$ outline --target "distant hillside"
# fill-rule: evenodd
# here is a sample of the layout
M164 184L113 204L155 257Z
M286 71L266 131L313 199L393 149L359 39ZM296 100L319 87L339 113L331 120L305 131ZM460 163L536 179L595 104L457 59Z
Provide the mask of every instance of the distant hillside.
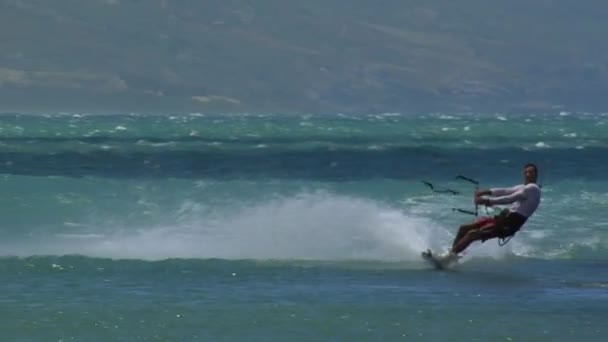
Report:
M606 110L608 102L608 44L604 41L608 28L608 2L596 0L520 0L498 1L476 0L392 0L374 1L352 0L204 0L0 0L0 110L161 111L244 112L270 111L281 112L460 111L487 111Z

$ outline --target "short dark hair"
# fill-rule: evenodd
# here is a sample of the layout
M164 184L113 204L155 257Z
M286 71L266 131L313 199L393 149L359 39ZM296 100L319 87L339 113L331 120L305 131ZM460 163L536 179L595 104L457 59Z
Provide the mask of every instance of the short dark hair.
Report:
M536 164L532 163L528 163L524 165L524 169L529 168L527 167L532 167L537 175L538 173L538 168Z

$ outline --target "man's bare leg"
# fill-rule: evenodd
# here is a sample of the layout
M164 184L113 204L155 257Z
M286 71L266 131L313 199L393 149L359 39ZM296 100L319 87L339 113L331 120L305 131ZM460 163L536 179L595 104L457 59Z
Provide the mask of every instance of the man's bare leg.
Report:
M454 261L458 259L458 253L465 248L459 249L456 253L455 249L459 248L460 244L470 238L470 235L475 233L480 229L483 223L481 222L472 222L472 223L461 225L455 238L452 247L449 252L445 255L440 258L445 262L450 262ZM467 246L473 241L469 241L466 246Z
M466 249L471 243L481 238L479 232L476 230L469 230L458 242L454 244L451 250L452 254L456 255L460 253Z
M454 250L455 246L465 237L467 233L473 230L479 229L480 228L480 224L476 222L472 222L474 223L467 224L460 226L457 234L453 242L452 246L452 250Z
M479 240L484 240L495 238L499 236L497 232L504 227L503 223L498 222L492 225L487 225L483 226L483 231L480 226L479 229L473 229L468 231L452 248L451 253L455 255L460 253L466 249L473 242Z

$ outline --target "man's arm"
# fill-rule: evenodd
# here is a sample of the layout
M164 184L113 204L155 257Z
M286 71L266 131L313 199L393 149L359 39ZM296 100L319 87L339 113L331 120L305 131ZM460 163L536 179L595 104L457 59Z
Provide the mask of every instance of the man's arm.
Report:
M519 190L521 188L518 186L513 186L515 187L505 188L494 188L487 190L489 191L488 195L495 196L505 196L513 194Z
M516 192L518 190L518 186L513 186L515 187L505 188L494 188L479 190L475 192L475 196L478 197L489 195L494 196L504 196L509 195Z
M499 204L509 204L518 201L525 200L526 196L524 189L520 189L508 195L493 198L487 199L487 203L490 205Z

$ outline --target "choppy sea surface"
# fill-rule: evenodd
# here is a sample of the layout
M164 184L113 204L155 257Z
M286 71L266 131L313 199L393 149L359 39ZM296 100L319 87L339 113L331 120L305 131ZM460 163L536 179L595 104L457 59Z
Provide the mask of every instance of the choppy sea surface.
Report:
M497 114L425 115L380 114L352 116L334 115L104 115L71 114L33 115L6 113L0 115L0 232L0 330L5 341L539 341L608 341L608 115L563 113L536 115ZM439 251L447 249L459 225L474 218L452 209L472 210L473 184L456 178L459 174L479 181L481 187L511 186L522 182L522 165L533 161L539 166L543 195L539 210L510 242L501 248L495 240L473 244L458 265L448 272L432 270L419 256L427 247ZM456 195L433 192L422 180L460 192ZM481 216L500 208L480 209Z

